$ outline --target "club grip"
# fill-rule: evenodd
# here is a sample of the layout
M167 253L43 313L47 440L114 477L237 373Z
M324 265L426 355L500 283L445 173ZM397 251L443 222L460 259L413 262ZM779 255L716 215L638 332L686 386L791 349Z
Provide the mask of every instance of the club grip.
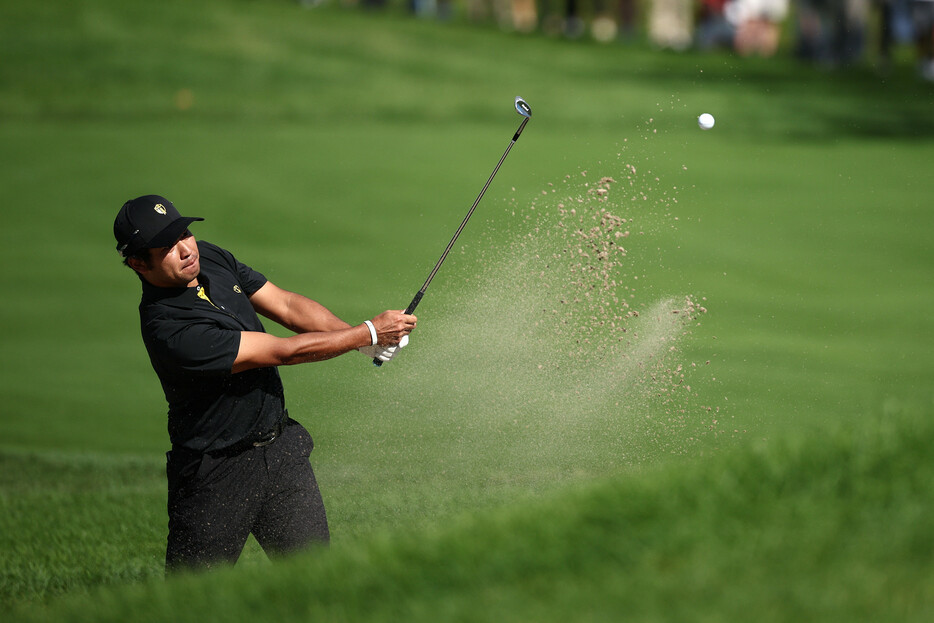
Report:
M408 315L413 313L417 307L425 293L424 290L419 290L413 298L406 309L404 313ZM381 367L383 362L377 358L373 358L373 364L377 367Z
M424 294L424 290L420 290L414 297L406 309L404 313L408 315L412 314L415 310L420 302Z

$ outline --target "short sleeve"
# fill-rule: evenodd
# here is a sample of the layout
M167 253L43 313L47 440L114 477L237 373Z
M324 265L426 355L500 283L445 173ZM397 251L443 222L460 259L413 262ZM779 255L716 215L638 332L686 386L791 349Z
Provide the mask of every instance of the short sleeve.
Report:
M234 260L236 264L236 270L237 278L245 294L250 297L264 285L267 283L267 279L263 274L236 260Z
M267 278L261 273L253 269L249 266L237 260L235 256L227 250L205 241L200 241L199 244L204 245L206 249L214 252L214 259L227 267L236 277L238 283L246 296L250 297L264 285L268 282Z
M239 349L241 335L240 331L223 328L209 322L182 324L175 330L170 332L162 339L150 344L151 353L167 367L189 373L204 374L230 374Z

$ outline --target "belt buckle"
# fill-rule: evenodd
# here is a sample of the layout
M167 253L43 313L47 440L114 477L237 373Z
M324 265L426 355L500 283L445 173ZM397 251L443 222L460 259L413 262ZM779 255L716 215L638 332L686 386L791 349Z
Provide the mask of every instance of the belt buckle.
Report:
M273 443L277 439L279 435L277 431L272 431L271 435L267 438L256 441L251 444L255 447L261 447L269 445Z
M273 429L264 433L262 437L252 443L252 447L261 447L269 445L276 441L282 433L284 428L281 420Z

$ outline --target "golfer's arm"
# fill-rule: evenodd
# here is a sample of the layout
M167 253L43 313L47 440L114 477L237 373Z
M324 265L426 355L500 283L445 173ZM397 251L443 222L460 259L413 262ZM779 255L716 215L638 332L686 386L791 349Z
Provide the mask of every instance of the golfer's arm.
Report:
M332 331L350 328L350 325L339 318L322 305L306 297L280 288L271 282L268 282L250 297L251 303L258 313L297 333Z
M370 331L364 324L360 326L324 332L309 332L287 337L279 337L261 332L242 332L237 356L232 367L233 374L254 368L290 365L329 359L371 343Z

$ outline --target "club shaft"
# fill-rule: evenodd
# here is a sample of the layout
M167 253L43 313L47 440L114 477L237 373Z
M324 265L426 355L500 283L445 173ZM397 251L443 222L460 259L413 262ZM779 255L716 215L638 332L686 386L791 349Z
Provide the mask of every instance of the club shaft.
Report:
M428 276L423 285L413 298L405 311L406 314L412 314L419 304L427 289L456 242L491 183L495 176L529 120L529 117L525 117L495 167L473 204L453 236L436 264ZM379 367L383 363L377 358L373 358L373 364Z
M529 118L525 118L486 182L473 204L445 249L440 258L428 276L425 282L410 304L406 313L412 313L448 255L462 232L504 161L520 135Z

